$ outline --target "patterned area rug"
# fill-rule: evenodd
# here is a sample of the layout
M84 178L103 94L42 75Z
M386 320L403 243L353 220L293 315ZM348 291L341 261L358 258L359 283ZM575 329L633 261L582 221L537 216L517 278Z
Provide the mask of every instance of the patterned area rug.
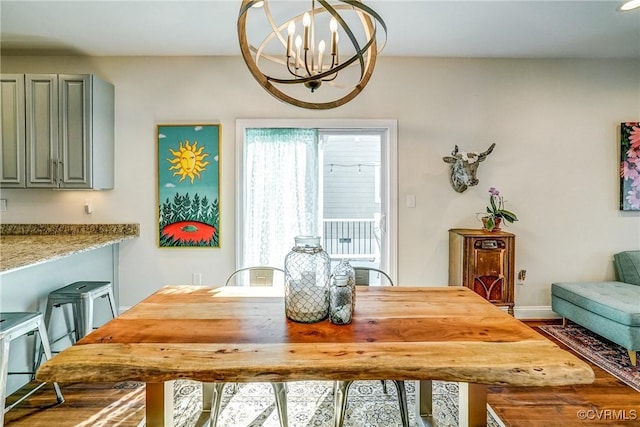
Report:
M272 389L269 384L251 383L239 384L235 393L231 384L225 386L218 427L280 427ZM384 394L380 381L357 381L350 387L344 427L392 427L401 425L396 392L393 382L387 382L387 394ZM333 398L331 382L306 381L288 383L287 399L289 423L289 427L333 427ZM197 420L202 407L201 400L202 389L200 383L185 380L175 381L174 392L174 423L176 427L192 427ZM433 381L434 415L438 426L458 426L457 394L459 385L455 383ZM415 415L415 382L406 381L410 426L416 426ZM488 414L488 426L499 427L503 425L490 410Z
M541 330L557 339L582 356L639 392L640 392L640 365L634 367L631 365L627 350L620 346L594 333L587 329L573 323L569 323L566 328L559 325L548 325L540 326Z

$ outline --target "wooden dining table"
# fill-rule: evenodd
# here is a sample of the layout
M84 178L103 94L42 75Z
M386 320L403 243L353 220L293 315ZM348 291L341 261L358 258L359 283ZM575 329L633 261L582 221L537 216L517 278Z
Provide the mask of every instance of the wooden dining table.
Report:
M232 287L166 286L43 364L37 372L37 379L62 383L133 381L146 382L146 426L172 426L172 383L179 378L205 382L280 382L310 380L418 380L416 407L417 423L430 424L431 414L431 384L433 380L460 382L460 425L485 425L487 385L552 386L592 383L595 375L587 364L465 287L358 287L353 322L348 325L334 325L327 320L310 324L292 322L285 317L283 289L267 287Z

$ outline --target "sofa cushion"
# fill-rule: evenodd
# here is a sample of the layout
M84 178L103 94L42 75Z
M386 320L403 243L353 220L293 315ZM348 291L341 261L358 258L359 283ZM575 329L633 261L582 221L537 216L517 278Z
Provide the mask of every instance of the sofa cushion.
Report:
M614 255L614 259L619 281L640 286L640 250L628 251L618 253Z
M640 287L622 282L562 282L552 284L552 295L563 299L587 310L622 324L636 327L640 326Z

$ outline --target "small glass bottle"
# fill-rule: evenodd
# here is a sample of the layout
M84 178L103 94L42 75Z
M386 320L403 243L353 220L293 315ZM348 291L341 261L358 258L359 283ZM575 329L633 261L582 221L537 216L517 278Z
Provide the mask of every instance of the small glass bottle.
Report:
M330 267L330 258L320 245L320 237L314 236L296 236L295 245L285 259L285 313L287 318L294 321L306 323L312 323L321 321L329 316L329 292L331 272Z
M352 290L347 276L339 275L341 276L334 276L330 291L330 314L329 316L331 323L339 325L345 325L351 323L353 311L353 305Z
M347 258L343 258L333 270L333 276L347 276L348 280L348 283L352 290L352 315L353 313L353 307L355 307L356 299L356 290L355 286L356 284L355 273L354 269Z

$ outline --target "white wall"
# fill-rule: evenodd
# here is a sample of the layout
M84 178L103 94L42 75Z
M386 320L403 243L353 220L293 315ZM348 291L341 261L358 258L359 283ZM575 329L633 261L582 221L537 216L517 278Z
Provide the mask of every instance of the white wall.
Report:
M499 188L521 220L507 229L517 235L516 270L527 269L526 283L516 289L516 306L548 306L550 282L557 281L613 279L612 253L640 247L640 213L619 212L618 138L619 122L640 120L640 65L638 61L443 59L381 57L369 86L354 101L330 111L307 111L276 101L253 80L240 57L2 57L2 72L43 72L96 73L116 86L116 190L101 193L3 190L10 209L2 215L2 222L60 222L69 223L140 222L142 236L121 246L120 303L129 307L165 284L191 283L192 272L201 272L205 284L221 283L234 268L234 234L235 118L373 118L398 120L399 188L399 283L406 285L438 286L447 283L448 228L479 227L474 214L484 210L490 185ZM221 249L159 249L156 245L156 123L185 122L218 122L222 124L221 177ZM485 150L494 141L497 147L479 169L480 185L458 195L448 183L448 166L441 160L458 144L465 151ZM82 203L90 196L96 211L90 216L83 213ZM417 208L406 208L403 200L407 194L416 194Z

